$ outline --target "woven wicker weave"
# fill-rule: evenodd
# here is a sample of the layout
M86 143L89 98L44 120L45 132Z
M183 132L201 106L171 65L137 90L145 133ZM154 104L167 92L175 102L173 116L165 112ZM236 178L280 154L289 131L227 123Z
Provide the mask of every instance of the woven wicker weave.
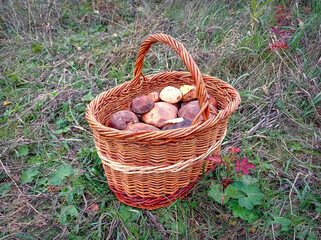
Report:
M146 39L141 46L135 65L134 78L130 81L100 94L87 106L86 117L94 134L96 149L102 161L109 186L121 202L138 208L153 209L169 205L177 199L185 196L199 179L204 171L208 174L218 163L208 161L206 157L211 154L219 155L222 141L225 135L228 121L230 116L237 108L240 103L240 97L238 93L233 87L221 80L210 76L201 74L192 58L180 42L165 34L154 34ZM179 87L186 84L195 84L197 88L197 94L201 110L191 127L162 131L147 131L135 133L126 130L122 131L105 126L112 114L124 108L134 98L154 91L161 90L167 86ZM146 76L142 75L143 60L151 45L157 42L161 42L170 45L181 58L189 72L167 72ZM208 119L210 111L208 93L215 97L218 103L219 114L214 118ZM196 121L201 115L207 120L201 123Z

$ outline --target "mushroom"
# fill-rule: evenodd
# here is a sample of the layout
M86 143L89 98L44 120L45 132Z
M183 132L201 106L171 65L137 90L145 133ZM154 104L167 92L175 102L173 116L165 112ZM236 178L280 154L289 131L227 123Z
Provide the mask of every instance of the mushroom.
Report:
M154 107L154 103L151 97L150 96L142 95L144 96L137 97L132 100L131 105L131 109L134 113L139 114L143 114L149 111Z
M153 101L153 102L157 102L160 101L160 96L159 98L160 92L159 91L156 91L149 93L147 96L151 97Z
M209 96L209 100L210 104L211 104L216 108L218 108L218 104L217 101L214 96L210 95Z
M119 111L111 115L108 125L109 127L114 128L119 130L123 130L127 128L127 124L130 123L134 123L139 121L138 117L132 112L127 110L121 110L123 111Z
M179 102L182 98L182 93L179 89L172 86L167 86L169 87L165 87L160 93L160 99L165 102L170 103L175 103Z
M194 119L200 111L199 103L198 100L194 100L196 101L192 101L186 104L182 107L180 109L178 112L178 117L181 117L185 119L189 119L189 120L193 121ZM210 113L209 115L209 119L210 118L217 115L216 114ZM215 110L217 111L216 107L210 104L211 108L213 108L214 112ZM199 119L199 121L203 121L204 119L202 115Z
M196 90L196 86L194 85L184 85L180 87L180 91L182 92L183 96L181 100L181 101L185 102L187 101L191 101L197 99Z
M177 116L178 109L173 105L169 103L165 102L157 102L152 109L148 112L142 115L142 119L145 123L153 125L153 126L161 128L165 125L165 121L176 118Z
M181 103L179 102L171 104L174 106L179 110L181 106Z
M127 130L135 132L146 131L159 131L161 130L151 125L144 123L140 122L138 123L129 123L127 126Z
M184 120L180 122L175 124L170 124L166 125L161 129L164 130L168 130L181 128L188 127L192 125L192 121L188 119L184 119Z

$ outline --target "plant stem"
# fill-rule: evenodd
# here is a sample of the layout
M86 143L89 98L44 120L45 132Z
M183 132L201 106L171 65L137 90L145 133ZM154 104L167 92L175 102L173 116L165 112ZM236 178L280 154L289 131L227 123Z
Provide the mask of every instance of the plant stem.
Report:
M230 164L228 164L227 172L227 176L226 179L229 179L229 174Z

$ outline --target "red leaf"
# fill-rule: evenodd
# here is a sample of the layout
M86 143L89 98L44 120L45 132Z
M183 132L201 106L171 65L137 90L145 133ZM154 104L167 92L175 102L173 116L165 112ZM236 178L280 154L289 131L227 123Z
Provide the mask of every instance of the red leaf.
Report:
M251 163L248 163L243 166L247 168L254 169L255 167L255 165Z
M242 166L248 162L248 158L243 158L241 162L241 166Z
M277 41L276 43L272 44L269 46L270 52L274 51L276 49L280 48L287 49L289 48L287 44L281 39L282 40Z
M216 163L218 163L222 162L221 157L217 155L213 155L206 158L206 159L210 161L212 161Z
M241 151L241 149L239 148L237 148L233 146L234 147L229 148L229 150L227 150L231 153L237 153Z
M241 168L244 174L247 175L249 174L249 170L247 168L243 167Z
M240 161L238 160L237 159L236 164L235 170L238 172L241 170L240 167Z
M248 162L248 158L243 158L241 162L238 160L236 161L236 165L235 170L238 172L242 170L242 172L246 175L250 174L248 169L254 169L255 167L255 165L251 163L246 163Z
M98 204L93 204L87 208L86 211L89 212L98 212L99 211L99 207Z

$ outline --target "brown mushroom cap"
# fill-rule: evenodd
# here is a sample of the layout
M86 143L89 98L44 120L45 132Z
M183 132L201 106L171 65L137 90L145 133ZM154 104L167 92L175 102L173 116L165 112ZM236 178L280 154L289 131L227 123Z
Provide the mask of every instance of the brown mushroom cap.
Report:
M140 122L138 123L129 123L127 126L127 130L135 132L146 131L160 131L160 129L153 126L145 123Z
M127 124L131 122L132 123L138 122L139 121L137 116L132 112L127 110L121 110L123 111L119 111L111 115L108 125L109 127L114 128L119 130L123 130L127 128Z
M171 104L174 106L179 110L181 106L181 103L179 102Z
M176 118L177 116L178 109L173 105L169 103L163 102L157 102L152 109L148 112L142 115L142 120L146 123L160 128L164 126L165 122L165 121Z
M189 120L193 121L194 119L200 111L199 103L198 100L193 101L189 102L188 103L181 107L179 111L178 112L178 117L181 117L185 119L189 119ZM212 118L210 117L216 116L216 114L210 113L209 117ZM201 121L205 120L204 119L202 115L199 119ZM214 106L210 104L211 107L215 110L217 110Z
M151 97L150 96L142 95L144 96L137 97L132 100L131 105L131 110L135 113L139 114L143 114L149 111L154 107L154 103Z
M182 95L184 96L182 97L181 101L185 102L187 101L191 101L197 99L196 88L196 86L193 86L194 88L186 93Z
M217 101L214 96L210 95L209 96L209 100L210 104L211 104L217 109L218 108L218 104Z
M153 101L153 102L157 102L160 101L160 97L159 96L160 92L159 91L156 91L149 93L147 96L151 97Z

